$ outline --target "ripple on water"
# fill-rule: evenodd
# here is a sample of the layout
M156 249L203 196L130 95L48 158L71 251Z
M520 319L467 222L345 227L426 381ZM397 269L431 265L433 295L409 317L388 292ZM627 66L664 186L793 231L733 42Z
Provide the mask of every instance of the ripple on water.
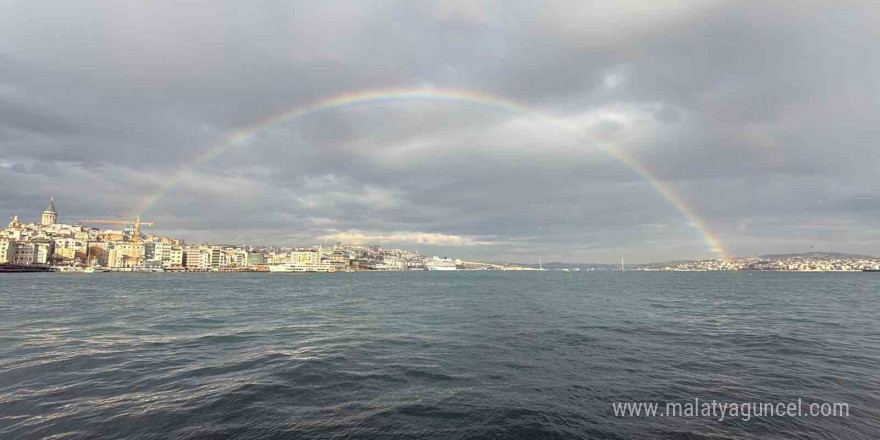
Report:
M337 274L331 277L290 277L243 274L65 277L37 274L4 276L4 282L17 283L17 290L0 292L0 438L438 438L567 438L650 439L873 438L880 429L880 339L877 327L879 278L834 274L800 277L790 274L764 274L749 278L717 274L573 273L563 279L552 273L461 273ZM816 401L850 402L853 418L732 420L615 418L611 401L686 401L696 397L724 401L790 401L800 396Z

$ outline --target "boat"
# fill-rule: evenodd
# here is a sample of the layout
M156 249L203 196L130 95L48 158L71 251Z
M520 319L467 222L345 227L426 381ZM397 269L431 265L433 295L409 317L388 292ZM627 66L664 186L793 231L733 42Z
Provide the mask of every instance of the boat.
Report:
M435 256L434 257L425 261L424 265L427 270L432 271L451 271L458 270L456 266L455 261L449 258L442 258Z
M33 272L53 272L54 270L52 267L43 265L29 265L7 264L0 264L0 273L10 273Z
M164 272L164 268L160 267L138 266L132 268L133 273L134 272L146 272L155 273Z
M267 266L269 272L278 273L308 272L329 273L337 272L334 266L327 264L312 264L290 263L282 263L280 264L271 264Z
M53 266L53 271L63 273L92 273L96 270L92 267L84 267L62 266Z

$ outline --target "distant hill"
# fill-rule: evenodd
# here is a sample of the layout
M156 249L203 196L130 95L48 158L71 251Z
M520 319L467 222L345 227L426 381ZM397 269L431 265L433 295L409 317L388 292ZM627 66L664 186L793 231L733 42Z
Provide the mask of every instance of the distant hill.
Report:
M574 263L552 262L544 263L540 266L547 270L580 268L581 270L588 269L601 270L616 269L620 266L616 264L582 263ZM529 264L519 264L520 266L534 268L538 268L539 264L527 263Z
M870 256L855 254L828 252L810 252L806 253L770 254L757 256L757 258L770 261L794 258L804 258L821 260L824 259L830 260L835 259L854 259L858 258L862 259L873 258ZM550 263L543 263L542 267L549 270L578 268L587 270L591 269L596 270L619 270L620 264L580 263L548 262ZM640 263L626 263L626 269L647 268L659 268L694 263L701 260L672 260L663 262L638 264ZM538 268L539 264L527 263L518 263L519 266L533 268ZM750 257L739 257L733 259L748 258Z
M759 258L770 260L794 258L830 259L861 258L871 258L870 256L844 253L824 252L810 252L806 253L778 254L761 255Z
M670 266L682 264L686 264L693 263L700 260L672 260L668 261L654 263L636 264L632 265L635 267L650 268Z

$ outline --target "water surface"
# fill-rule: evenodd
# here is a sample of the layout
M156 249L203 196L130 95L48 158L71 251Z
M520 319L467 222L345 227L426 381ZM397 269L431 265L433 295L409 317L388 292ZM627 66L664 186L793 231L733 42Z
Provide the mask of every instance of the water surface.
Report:
M880 424L880 274L553 272L421 272L417 273L269 274L7 274L0 276L0 438L414 438L671 438L675 439L794 438L878 438ZM707 418L624 418L613 415L612 402L700 400L790 402L800 397L821 402L847 402L851 410L848 418L769 418L719 421Z

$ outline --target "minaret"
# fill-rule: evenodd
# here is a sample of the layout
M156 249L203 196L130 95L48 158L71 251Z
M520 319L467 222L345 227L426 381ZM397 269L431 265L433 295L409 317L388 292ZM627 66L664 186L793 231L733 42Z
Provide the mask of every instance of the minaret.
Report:
M50 201L48 207L43 211L41 219L41 224L45 226L52 225L56 224L58 215L55 209L54 204L54 197L50 197Z

